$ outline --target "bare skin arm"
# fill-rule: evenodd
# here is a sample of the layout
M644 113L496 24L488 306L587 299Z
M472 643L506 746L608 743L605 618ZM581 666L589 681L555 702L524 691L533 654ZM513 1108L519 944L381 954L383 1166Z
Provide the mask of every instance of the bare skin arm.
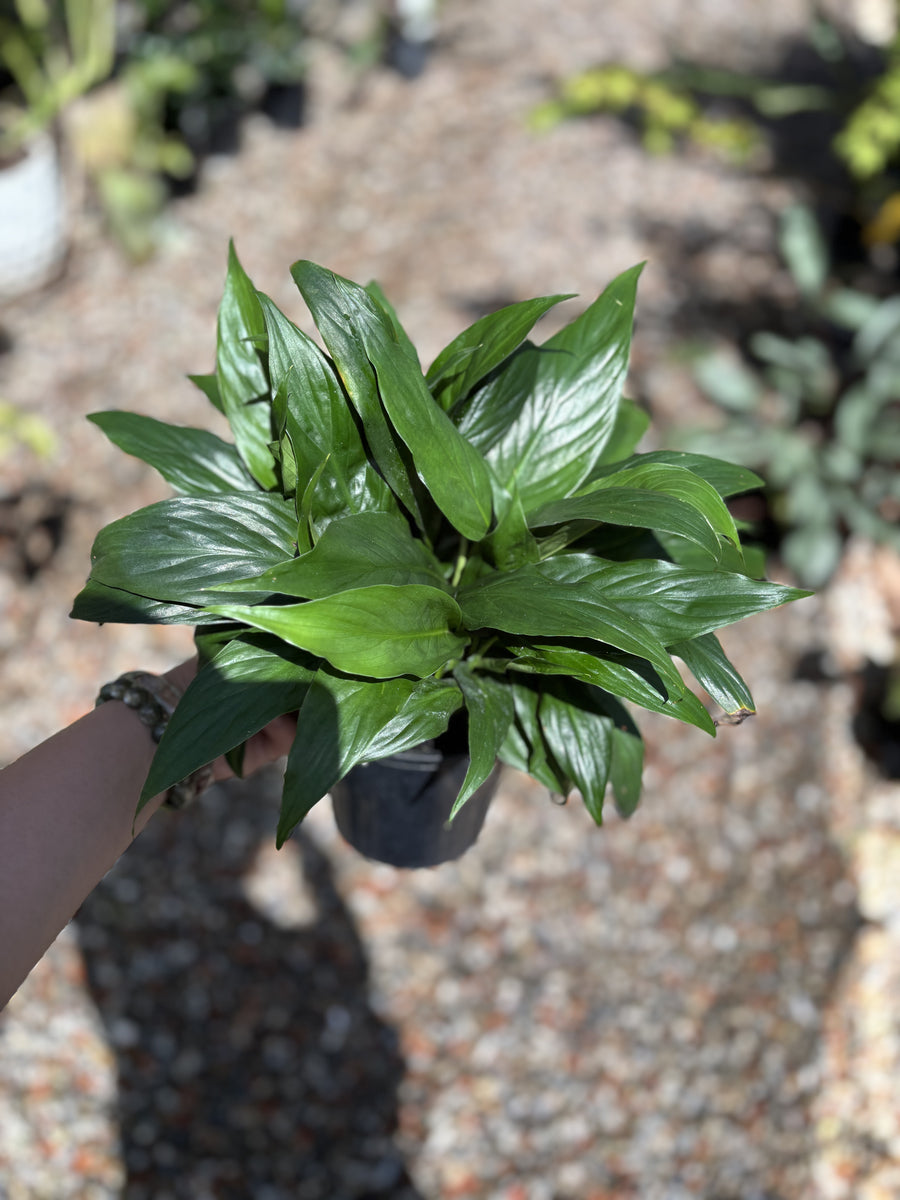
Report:
M112 700L89 713L0 772L0 1010L87 896L158 809L164 796L157 796L144 807L134 824L134 811L155 750L149 731L125 704ZM296 723L283 716L257 735L246 748L245 765L248 774L288 752ZM190 661L166 674L182 690L194 675L196 664ZM223 758L216 763L215 779L225 779L232 774Z

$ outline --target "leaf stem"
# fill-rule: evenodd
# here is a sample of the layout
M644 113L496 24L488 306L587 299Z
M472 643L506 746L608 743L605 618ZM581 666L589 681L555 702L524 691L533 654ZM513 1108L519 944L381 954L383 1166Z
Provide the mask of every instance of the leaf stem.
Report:
M461 537L459 552L455 563L453 575L451 579L451 587L456 587L459 583L464 569L468 560L467 554L470 543L465 537Z

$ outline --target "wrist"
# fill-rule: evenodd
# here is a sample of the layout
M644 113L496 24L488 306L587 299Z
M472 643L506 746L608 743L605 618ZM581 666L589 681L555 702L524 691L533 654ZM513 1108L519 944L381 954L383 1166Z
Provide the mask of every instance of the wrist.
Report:
M120 701L133 710L143 724L147 726L153 743L159 743L170 719L197 670L197 658L179 664L161 676L139 671L128 672L101 688L95 705L102 705L109 701ZM180 809L190 803L216 779L225 777L216 764L211 763L194 771L190 776L170 787L162 802L165 807Z
M196 675L198 667L198 660L196 656L163 673L162 677L171 683L182 695Z

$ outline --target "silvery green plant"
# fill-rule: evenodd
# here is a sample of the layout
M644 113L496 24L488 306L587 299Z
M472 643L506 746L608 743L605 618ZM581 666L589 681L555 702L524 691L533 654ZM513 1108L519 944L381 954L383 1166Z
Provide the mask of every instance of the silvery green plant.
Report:
M695 368L701 388L727 414L723 428L686 437L686 444L699 450L715 447L766 476L772 515L782 531L779 554L800 582L813 588L824 584L838 566L847 534L854 533L900 550L900 476L896 470L900 455L900 296L877 297L836 284L827 248L815 215L804 206L794 206L782 215L780 246L801 298L802 333L794 337L759 331L749 340L749 355L742 361L713 351L700 357Z
M95 540L89 581L74 603L74 617L96 621L193 624L202 664L159 744L141 802L224 752L239 767L241 745L280 713L297 713L297 736L286 766L278 844L350 768L441 736L456 715L467 731L469 766L456 803L457 811L501 759L564 796L576 788L599 823L608 784L620 813L631 815L639 800L644 746L626 702L715 733L713 719L678 671L677 657L713 700L737 717L753 710L751 695L714 635L715 629L805 594L749 575L725 497L760 485L753 472L708 457L676 452L633 453L648 420L623 394L639 268L623 273L580 315L539 346L527 338L537 319L566 297L555 295L513 304L475 322L441 351L426 373L395 313L375 284L363 287L305 260L291 270L326 348L322 350L253 286L231 248L219 318L215 374L191 377L228 420L234 441L127 412L104 412L91 418L116 445L156 467L178 494L109 524Z

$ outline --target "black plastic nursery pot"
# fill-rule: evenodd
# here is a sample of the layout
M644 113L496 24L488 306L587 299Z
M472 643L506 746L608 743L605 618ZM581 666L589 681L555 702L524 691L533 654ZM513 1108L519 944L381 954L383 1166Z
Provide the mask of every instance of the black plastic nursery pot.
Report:
M356 767L331 790L335 821L343 837L366 858L404 868L432 867L460 857L476 842L498 782L499 764L481 787L470 797L448 826L448 819L469 765L466 753L446 753L430 742L410 750Z

